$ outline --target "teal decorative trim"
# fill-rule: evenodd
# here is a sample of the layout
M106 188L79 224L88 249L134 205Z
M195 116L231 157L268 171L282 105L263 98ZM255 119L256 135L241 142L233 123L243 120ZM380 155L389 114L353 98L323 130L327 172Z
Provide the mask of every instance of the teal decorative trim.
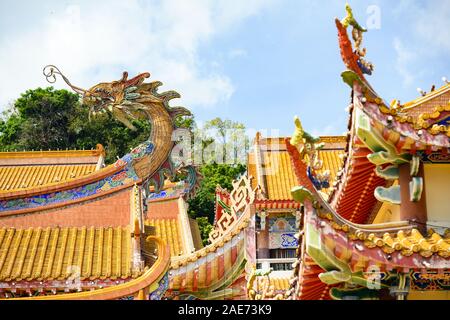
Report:
M305 200L307 200L314 201L314 197L312 193L306 188L302 186L297 186L291 189L291 195L292 195L294 200L298 202L303 204Z
M330 288L330 296L335 300L380 300L380 294L378 290L373 290L363 287L353 289L345 288Z
M9 200L4 200L0 201L0 212L42 207L52 204L62 203L79 199L102 193L110 190L114 188L129 184L138 180L138 178L135 172L131 166L129 166L124 169L112 175L95 182L71 189L62 191L28 197Z
M410 162L410 175L412 176L416 176L418 174L420 163L420 158L417 156L413 156Z
M362 85L364 85L362 81L358 75L354 72L349 70L347 70L341 73L342 80L353 89L353 86L355 81Z
M386 180L394 180L399 178L399 170L397 165L389 165L384 169L383 170L381 166L377 166L376 169L376 175Z
M369 116L364 113L360 108L356 108L355 126L357 135L373 153L367 156L370 162L376 165L391 164L399 164L408 163L412 156L408 154L398 154L396 148L375 131L371 125Z
M149 295L149 300L161 300L164 295L169 287L169 280L168 271L164 276L159 282L158 284L158 288Z
M321 238L321 230L317 229L316 223L312 221L318 218L312 218L312 220L308 221L305 226L306 244L306 251L320 267L326 271L319 275L320 280L327 284L333 285L340 283L347 283L362 286L367 288L371 285L370 280L364 276L363 271L353 272L350 267L349 264L337 258L334 253L329 251L329 250L325 245ZM381 287L385 286L381 282Z
M333 271L326 272L319 274L319 279L323 282L330 285L336 284L344 282L349 282L351 279L351 275L347 273L335 270L331 270Z
M377 187L374 192L374 195L377 200L383 202L388 202L394 204L399 204L401 203L400 194L400 186L396 185L397 186L392 186L388 188L382 187Z
M409 184L410 194L410 201L415 202L416 202L420 201L423 190L423 178L421 177L412 177L412 179Z

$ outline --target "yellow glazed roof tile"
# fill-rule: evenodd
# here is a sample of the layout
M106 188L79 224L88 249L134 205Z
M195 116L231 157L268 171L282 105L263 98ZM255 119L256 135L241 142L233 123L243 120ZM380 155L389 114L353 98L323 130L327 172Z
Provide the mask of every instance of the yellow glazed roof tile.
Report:
M66 182L92 173L102 166L105 152L101 145L97 145L97 149L91 150L42 151L1 152L0 153L0 192L11 192L39 187Z
M13 191L47 185L53 183L59 183L69 181L96 171L96 164L90 165L47 165L25 166L0 166L0 191Z
M185 252L182 240L181 233L178 223L177 219L151 219L146 221L146 225L155 227L156 236L161 237L162 240L170 246L170 252L173 257L185 254Z
M98 143L96 149L88 150L65 150L33 151L22 151L0 152L0 164L4 161L14 159L24 159L26 162L30 159L44 159L47 161L54 161L58 159L63 159L88 158L93 158L105 155L105 151L102 145Z
M263 158L264 163L268 174L265 176L267 188L268 198L271 199L283 200L292 198L290 192L291 188L296 185L296 178L291 166L289 157L288 153L284 151L278 152L265 152Z
M288 277L279 277L274 276L274 277L270 276L269 279L269 287L273 287L274 290L279 291L285 291L289 289L290 288L289 279ZM265 282L267 281L267 277L263 276L259 276L257 277L258 289L262 291Z
M412 229L408 231L400 230L395 233L385 233L381 236L375 234L376 230L375 228L373 233L364 232L360 231L352 232L349 231L350 228L348 224L341 224L332 222L331 224L334 229L343 231L347 233L350 240L362 241L365 246L370 249L378 247L382 249L386 253L400 252L403 256L410 256L415 253L427 258L433 255L438 255L444 258L450 258L450 238L447 232L446 236L442 236L430 228L428 237L424 237L418 229ZM333 220L332 215L322 213L318 216L323 219Z
M0 282L25 280L29 281L36 280L43 281L68 279L77 269L81 271L81 280L89 279L126 278L132 274L131 265L131 237L128 228L117 228L32 228L26 229L0 228Z
M369 247L376 247L374 246L382 247L386 253L391 253L395 251L400 251L402 255L409 256L414 253L418 253L425 257L429 257L435 254L445 258L450 257L450 239L442 238L438 233L432 233L431 237L425 238L417 229L412 229L408 235L403 231L399 231L396 235L385 234L382 239L371 235L370 234L364 242L364 244Z

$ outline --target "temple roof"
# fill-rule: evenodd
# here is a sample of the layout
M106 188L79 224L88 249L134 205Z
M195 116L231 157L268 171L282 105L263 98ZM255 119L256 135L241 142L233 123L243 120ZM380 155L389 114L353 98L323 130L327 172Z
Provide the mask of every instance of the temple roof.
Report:
M147 202L147 208L145 224L151 226L155 227L155 231L157 236L162 238L170 247L170 253L172 257L176 257L188 254L193 250L203 247L201 241L200 233L196 221L191 221L187 213L187 206L183 197L186 187L184 183L173 183L167 180L165 182L163 190L158 193L151 192L146 200Z
M93 150L76 150L54 151L32 151L10 152L0 152L0 192L5 191L10 192L66 182L90 174L99 169L103 165L104 151L102 145L97 145L97 149Z
M133 271L132 259L131 232L127 227L109 228L84 228L34 228L24 229L0 228L0 281L30 281L34 280L43 281L68 279L75 272L74 268L79 268L81 280L109 279L113 279L134 277L138 275Z
M278 138L257 138L256 145L260 154L261 164L257 159L257 155L254 151L249 154L248 161L248 173L254 178L252 182L254 188L259 184L269 200L292 200L291 191L292 187L298 184L292 166L286 147L284 137ZM323 150L319 151L319 156L323 163L323 168L317 172L321 173L326 170L330 170L330 182L334 181L337 173L341 168L343 162L341 156L344 152L346 142L346 138L342 136L326 136L320 137L321 142L325 143ZM328 195L328 189L321 190ZM261 169L265 170L263 175Z

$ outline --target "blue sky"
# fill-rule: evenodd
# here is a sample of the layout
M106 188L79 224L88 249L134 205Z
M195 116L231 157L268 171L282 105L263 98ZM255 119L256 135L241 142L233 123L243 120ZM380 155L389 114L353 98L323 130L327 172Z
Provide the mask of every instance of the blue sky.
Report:
M162 81L166 90L176 89L183 97L175 103L192 109L199 123L218 116L241 122L251 129L278 129L281 135L289 135L293 130L293 115L299 115L305 128L315 134L330 135L343 133L346 129L347 115L344 110L349 101L350 89L339 79L344 66L340 59L334 18L344 16L345 0L310 1L288 0L257 0L237 1L228 0L102 1L23 1L1 0L0 5L0 110L4 108L25 89L48 85L42 75L42 66L55 63L78 87L89 87L99 82L119 79L123 70L133 73L149 71L153 79ZM358 21L364 26L373 15L374 9L379 11L379 28L372 28L365 35L363 44L367 49L367 59L375 64L375 73L368 79L380 95L388 101L395 98L405 102L418 96L417 86L428 91L432 84L442 85L442 76L450 77L450 0L418 1L360 0L350 2ZM59 81L55 87L64 88L65 84Z

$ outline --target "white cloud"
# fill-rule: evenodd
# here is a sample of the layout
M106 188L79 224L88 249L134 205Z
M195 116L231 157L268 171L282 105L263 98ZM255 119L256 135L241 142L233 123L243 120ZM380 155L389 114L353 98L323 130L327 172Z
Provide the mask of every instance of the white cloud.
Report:
M447 0L436 0L427 2L426 7L419 9L420 14L415 24L415 28L419 36L431 46L435 48L444 50L446 54L450 54L450 38L449 34L450 26L450 2Z
M245 57L248 55L247 51L243 49L233 49L228 52L228 57L232 59L236 58Z
M393 13L400 19L404 18L405 21L411 21L411 24L406 26L409 35L403 39L395 38L393 44L396 54L396 69L403 79L403 85L406 87L411 86L427 73L429 74L431 69L429 64L424 64L423 61L434 60L441 56L446 58L450 53L450 39L449 35L450 25L450 2L447 0L435 0L424 3L402 0L398 4Z
M412 51L406 48L405 47L402 42L399 38L394 38L394 42L393 45L396 52L396 67L397 71L403 79L403 86L407 87L413 84L415 79L414 74L410 70L410 65L416 58L416 54Z
M101 81L111 81L120 78L122 70L128 70L131 76L136 72L150 71L153 80L159 80L164 83L163 90L177 90L182 96L182 100L177 102L190 108L213 106L220 101L229 99L235 90L232 81L227 75L217 71L218 68L207 68L208 61L203 61L198 52L200 44L206 43L214 37L237 27L247 18L270 6L275 0L253 0L242 2L223 0L208 1L204 0L169 0L144 2L136 0L103 2L81 1L74 5L70 5L61 11L56 10L43 16L41 20L30 22L25 19L21 21L17 11L17 23L23 24L19 31L15 31L14 24L0 32L0 69L3 75L0 79L0 109L26 89L48 85L42 74L42 67L50 63L58 66L76 86L89 87ZM55 86L59 88L67 87L59 80Z

